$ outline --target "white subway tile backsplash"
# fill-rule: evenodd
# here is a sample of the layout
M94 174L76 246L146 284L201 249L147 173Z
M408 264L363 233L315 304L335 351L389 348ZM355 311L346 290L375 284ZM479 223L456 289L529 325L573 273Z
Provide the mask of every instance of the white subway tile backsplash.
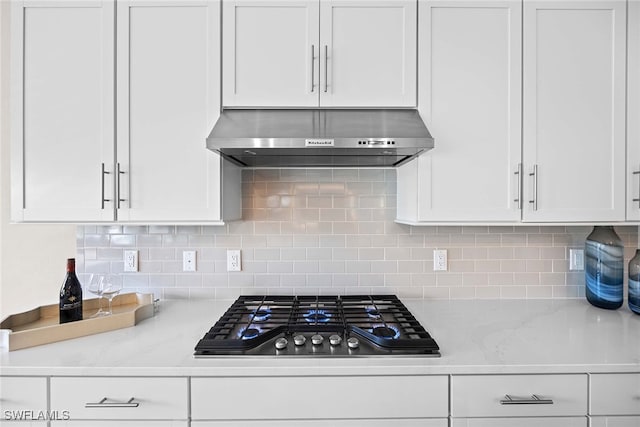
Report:
M174 225L123 225L77 227L77 269L83 279L93 272L122 273L127 291L153 292L160 298L205 298L234 299L240 294L345 294L394 293L403 298L465 299L481 298L584 298L584 272L568 272L568 248L582 248L592 226L465 226L451 225L415 227L395 223L396 171L391 169L272 169L268 170L243 170L243 220L231 222L223 226ZM638 240L638 227L615 227L626 246L625 258L633 256ZM123 273L123 249L138 249L140 258L140 272ZM226 253L228 249L242 249L243 272L226 272ZM433 252L435 248L448 250L449 271L433 272ZM198 251L198 272L182 272L182 250Z

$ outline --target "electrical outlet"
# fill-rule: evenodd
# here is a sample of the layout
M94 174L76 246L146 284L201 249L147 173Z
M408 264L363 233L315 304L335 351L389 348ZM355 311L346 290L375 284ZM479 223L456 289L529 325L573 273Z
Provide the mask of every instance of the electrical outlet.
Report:
M434 258L433 259L433 271L447 271L447 252L446 248L441 250L434 250L433 253Z
M241 271L241 250L227 250L227 271Z
M138 272L138 250L124 250L124 272Z
M188 272L195 272L196 270L196 251L183 251L183 271Z
M580 249L570 249L570 255L569 270L573 271L577 271L584 270L584 250Z

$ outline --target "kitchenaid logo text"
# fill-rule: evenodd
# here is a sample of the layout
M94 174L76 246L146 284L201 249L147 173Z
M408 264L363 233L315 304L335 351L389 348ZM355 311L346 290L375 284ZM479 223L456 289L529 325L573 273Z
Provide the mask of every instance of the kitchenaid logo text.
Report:
M306 139L305 142L305 146L308 147L313 146L311 147L320 146L334 146L334 140L332 139Z
M17 410L4 410L4 420L7 421L65 421L70 420L70 411L66 410L60 411L55 410L51 411L18 410Z

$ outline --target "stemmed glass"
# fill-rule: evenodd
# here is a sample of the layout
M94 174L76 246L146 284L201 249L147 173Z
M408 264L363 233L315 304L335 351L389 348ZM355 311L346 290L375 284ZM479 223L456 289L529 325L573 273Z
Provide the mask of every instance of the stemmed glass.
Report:
M111 315L112 313L112 299L122 290L122 284L121 279L118 275L110 274L92 274L90 278L88 289L91 293L99 296L99 310L91 317L97 317ZM103 310L101 301L104 296L108 299L109 307L107 311Z
M87 289L92 293L99 297L99 310L95 314L91 316L92 318L97 317L108 315L108 313L102 309L103 288L105 279L105 274L91 274L88 285Z
M115 296L122 290L122 283L120 275L108 274L104 276L102 291L102 295L108 299L109 304L109 308L106 314L111 316L112 312L112 301Z

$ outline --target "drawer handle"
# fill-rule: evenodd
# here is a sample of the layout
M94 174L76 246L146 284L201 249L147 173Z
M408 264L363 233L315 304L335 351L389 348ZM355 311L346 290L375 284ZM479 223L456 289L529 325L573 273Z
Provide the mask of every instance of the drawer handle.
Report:
M533 404L552 404L554 403L552 399L542 399L537 395L533 394L530 398L523 398L513 397L507 394L506 394L504 399L500 400L500 405L510 405Z
M100 402L92 403L86 403L84 408L131 408L139 406L139 402L134 402L134 397L131 397L127 402L108 401L108 397L104 397Z

